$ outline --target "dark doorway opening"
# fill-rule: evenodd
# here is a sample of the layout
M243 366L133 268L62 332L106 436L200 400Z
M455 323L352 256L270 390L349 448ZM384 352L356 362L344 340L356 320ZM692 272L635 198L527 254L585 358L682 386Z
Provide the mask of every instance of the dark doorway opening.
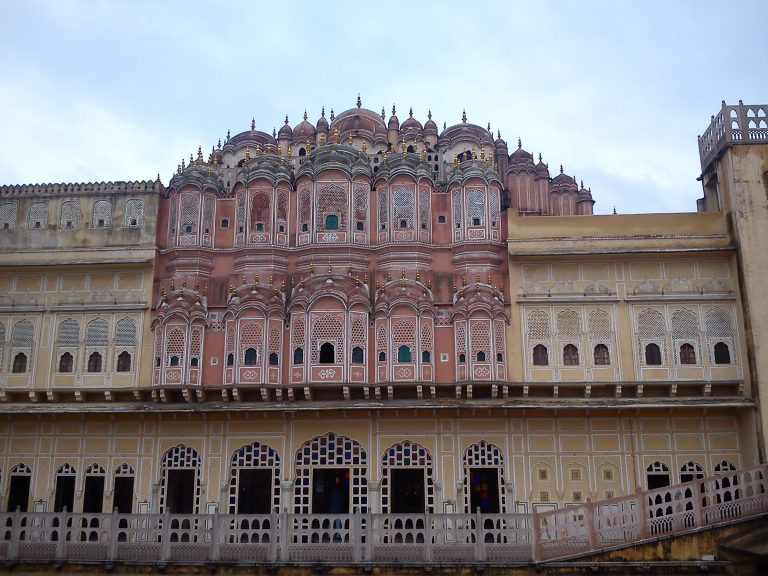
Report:
M647 482L648 490L667 487L671 484L670 477L669 473L647 473Z
M425 478L424 470L420 468L395 468L390 471L391 493L390 491L391 509L391 513L425 513L425 492L424 488Z
M500 513L499 490L499 472L498 468L470 468L470 512L473 513L479 508L482 513Z
M118 513L132 513L133 506L134 476L116 476L114 480L114 487L113 508L117 509Z
M313 470L312 513L327 514L349 514L349 508L350 470L343 468L324 468Z
M321 364L335 364L335 349L332 343L327 342L321 345L320 352L320 356L319 360Z
M25 476L15 475L10 477L10 482L8 504L8 512L14 512L18 509L22 512L28 512L28 506L31 480L31 476Z
M269 514L271 510L272 478L273 471L268 469L240 469L238 477L238 489L237 514Z
M67 511L72 511L74 502L75 476L68 476L58 475L56 481L54 508L54 512L61 512L66 507Z
M84 485L83 508L83 513L101 513L103 510L103 504L105 476L86 476Z
M194 513L195 487L195 470L191 469L174 469L167 472L166 500L166 510L172 514L190 514Z

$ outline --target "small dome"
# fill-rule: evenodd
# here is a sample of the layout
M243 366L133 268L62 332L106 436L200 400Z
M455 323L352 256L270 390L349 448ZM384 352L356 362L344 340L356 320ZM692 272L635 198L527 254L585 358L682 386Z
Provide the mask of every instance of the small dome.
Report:
M563 173L563 169L561 165L560 169L560 173L556 177L552 179L551 185L552 191L571 191L576 192L578 191L578 187L574 178Z
M286 138L290 139L291 137L292 139L293 131L288 122L288 117L286 114L284 126L278 131L278 137L281 139Z
M544 177L548 178L549 176L548 166L544 163L543 163L541 154L539 154L539 161L536 165L535 170L537 177Z
M428 113L428 121L424 125L424 135L438 135L438 128L436 124L432 119L431 109Z
M392 110L392 115L389 120L388 123L388 128L398 130L399 128L399 121L396 115L396 110L395 105L393 105Z
M325 116L324 106L321 112L321 118L317 122L317 130L328 133L329 128L329 124Z
M293 132L293 136L295 140L300 140L302 141L313 137L315 132L315 128L312 124L307 121L307 114L305 110L304 115L304 120L294 128Z
M501 138L500 131L497 131L497 138L494 142L494 145L496 149L507 149L507 143Z
M379 130L385 128L384 123L380 115L370 110L356 107L341 113L333 118L330 127L330 131L338 130L342 138L349 133L367 133L371 135L375 134Z
M423 133L423 128L420 122L413 117L412 108L409 112L409 118L404 121L400 128L402 132Z

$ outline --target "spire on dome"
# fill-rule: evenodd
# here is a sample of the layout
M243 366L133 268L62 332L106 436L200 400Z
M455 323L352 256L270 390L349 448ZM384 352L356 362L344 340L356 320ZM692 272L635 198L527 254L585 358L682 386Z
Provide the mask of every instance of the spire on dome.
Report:
M358 108L361 108L362 104L361 100L360 93L358 93L356 104Z
M288 116L286 113L285 120L285 125L288 125L289 121Z
M276 138L277 136L276 128L274 126L273 128L273 138Z
M330 116L331 121L334 121L335 117L334 111L331 107Z
M462 122L465 123L467 122L467 117L465 109L464 108L462 115Z
M226 139L227 143L230 139L230 131L228 128Z
M561 163L560 168L560 174L563 174L563 167Z
M324 105L321 109L321 117L324 118L325 116L325 112Z
M382 121L385 121L385 110L383 106L382 108L381 115Z
M538 157L539 162L542 162L542 154L540 153L539 152Z
M413 114L412 107L410 107L409 112L409 117L413 117Z
M521 139L519 136L518 141L518 149L521 149L522 147Z
M255 118L252 118L251 129L251 131L254 131L255 129Z
M392 111L392 115L395 116L396 114L396 109L395 104L393 104Z
M428 119L430 120L432 119L431 108L428 112Z
M218 142L218 146L217 144L218 149L221 149L221 140L219 137Z
M308 116L307 113L306 109L305 109L303 117L304 121L307 121Z
M500 130L497 130L497 139L501 139L501 137Z

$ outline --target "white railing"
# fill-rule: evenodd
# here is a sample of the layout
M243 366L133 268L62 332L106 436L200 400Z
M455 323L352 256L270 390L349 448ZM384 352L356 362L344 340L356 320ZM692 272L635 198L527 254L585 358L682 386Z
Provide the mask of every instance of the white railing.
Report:
M212 514L202 515L44 513L0 512L0 560L8 562L65 562L213 564L242 563L397 563L500 564L546 562L679 534L768 513L768 464L610 500L592 502L543 513L523 514L304 514L278 513L263 515Z

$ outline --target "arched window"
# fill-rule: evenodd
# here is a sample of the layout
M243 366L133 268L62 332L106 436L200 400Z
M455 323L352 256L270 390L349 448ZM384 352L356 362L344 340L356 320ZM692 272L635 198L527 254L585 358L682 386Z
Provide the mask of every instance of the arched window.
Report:
M277 353L273 352L271 353L270 353L268 361L270 366L277 366L278 364L279 358Z
M362 364L364 361L364 357L363 348L357 346L352 349L352 363L357 364Z
M13 373L25 373L27 370L27 356L23 353L18 353L14 358L12 370Z
M379 362L383 362L386 361L386 354L384 351L380 351L378 355L378 360Z
M696 364L696 355L694 347L690 343L685 343L680 346L679 354L680 364Z
M304 147L300 148L298 152L298 156L302 157L306 156L306 151Z
M401 345L398 349L398 356L397 361L403 363L407 363L411 362L411 351L409 347L405 345Z
M646 365L661 365L661 354L660 349L658 345L654 343L648 343L645 348L645 361Z
M294 350L293 357L293 364L296 365L300 365L304 363L304 351L302 347L298 347Z
M426 350L422 352L422 363L429 363L431 360L431 354L430 352Z
M335 348L333 344L327 342L322 344L320 348L320 353L319 362L322 364L335 364Z
M338 230L338 226L339 220L337 215L333 214L328 214L325 219L325 230Z
M702 466L695 462L690 461L681 467L680 474L680 482L684 483L692 481L696 479L700 479L704 478L704 474Z
M599 344L594 347L594 365L610 365L610 357L609 350L607 346L603 344Z
M88 361L87 370L90 373L97 373L102 371L102 355L98 352L93 352L89 357Z
M73 356L69 352L65 352L60 358L59 367L59 372L64 373L71 373L73 370Z
M579 355L578 350L576 346L572 344L567 344L563 349L563 364L566 366L579 366Z
M671 484L669 468L664 464L658 461L656 461L648 466L646 470L647 476L647 489L650 490L658 488L662 488L670 485Z
M257 361L257 353L255 349L251 347L246 349L244 357L244 366L252 366L256 365Z
M197 357L194 357L190 358L190 366L193 367L198 367L199 365L199 360Z
M307 223L303 223L301 227L302 232L308 232L308 225Z
M486 360L486 353L483 351L479 351L477 354L477 361L480 362L485 362Z
M116 372L131 372L131 354L126 351L118 354Z
M548 366L549 363L548 358L548 352L547 347L541 344L537 344L533 349L533 364L536 366Z
M715 364L730 364L731 360L730 353L728 345L722 342L717 342L714 347L714 358Z
M464 353L460 353L458 359L459 359L459 363L465 363L466 361L466 356Z
M169 365L172 366L178 366L180 361L179 357L174 355L170 357L170 361Z
M227 355L226 364L228 366L233 366L234 364L234 354L230 353Z

